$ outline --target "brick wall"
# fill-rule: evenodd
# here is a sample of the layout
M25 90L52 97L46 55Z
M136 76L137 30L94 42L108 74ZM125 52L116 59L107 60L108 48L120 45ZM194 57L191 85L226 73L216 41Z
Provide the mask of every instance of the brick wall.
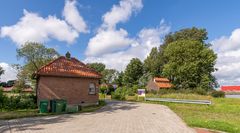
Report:
M78 105L83 104L95 104L98 102L99 98L98 92L99 84L98 79L84 78L74 78L58 77L44 76L40 76L38 80L37 89L37 95L38 101L44 99L49 99L47 100L54 99L66 99L69 105L70 104L74 104ZM96 90L96 94L93 95L89 94L89 84L91 83L95 83L97 89Z

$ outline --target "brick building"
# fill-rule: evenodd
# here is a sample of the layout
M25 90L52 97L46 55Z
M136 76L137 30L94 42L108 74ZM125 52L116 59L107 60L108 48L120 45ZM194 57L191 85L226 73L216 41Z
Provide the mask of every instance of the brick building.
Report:
M36 90L37 96L37 101L45 99L51 100L52 99L66 99L68 104L77 105L82 105L97 104L99 99L99 94L98 96L99 88L99 81L101 77L101 74L100 74L94 70L86 66L86 65L75 58L61 56L55 60L46 65L41 68L36 72L35 77L37 80Z
M156 77L152 78L148 83L146 87L147 89L148 90L153 90L158 91L160 89L167 89L172 87L172 85L168 79L167 78L163 78Z

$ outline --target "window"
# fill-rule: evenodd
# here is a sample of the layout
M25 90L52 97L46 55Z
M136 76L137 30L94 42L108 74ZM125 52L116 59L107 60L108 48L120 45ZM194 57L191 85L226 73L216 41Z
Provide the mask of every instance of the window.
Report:
M94 83L90 83L89 86L89 94L96 94L96 88Z

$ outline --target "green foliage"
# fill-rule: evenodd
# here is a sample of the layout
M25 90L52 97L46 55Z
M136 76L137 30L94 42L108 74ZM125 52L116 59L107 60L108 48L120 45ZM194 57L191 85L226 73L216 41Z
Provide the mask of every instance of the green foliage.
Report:
M150 53L144 61L143 68L144 66L144 71L149 73L153 76L159 76L161 75L161 71L163 67L163 63L162 62L161 57L157 48L155 47L153 48L152 49Z
M164 55L168 60L167 64L164 65L163 74L165 76L169 78L177 88L191 88L191 89L199 87L207 87L202 89L208 90L212 88L213 87L209 85L215 83L214 78L212 74L215 70L214 66L217 58L216 54L210 49L202 43L197 41L187 40L183 40L181 41L176 41L172 43L168 44L167 48L165 50Z
M204 41L208 39L207 34L208 34L206 30L207 29L202 29L194 27L193 28L189 28L183 29L174 33L171 33L166 36L164 42L164 44L168 44L176 41L183 40L191 40L200 42L204 43Z
M218 98L224 98L225 96L225 92L221 91L212 91L211 94L211 96Z
M19 87L23 87L25 84L26 80L27 80L31 81L32 77L33 74L39 69L43 66L45 65L59 56L59 54L55 49L46 47L42 44L33 42L27 42L21 47L17 49L17 58L20 59L24 59L24 60L26 64L23 66L19 67L19 65L17 65L17 68L19 68L19 72L17 76L18 78L18 85ZM34 83L33 81L32 83Z
M5 94L4 96L3 89L4 88L0 87L0 109L2 110L4 108L6 101L7 98Z
M11 92L14 93L21 93L22 89L18 87L14 87Z
M114 83L120 87L123 86L123 79L124 73L122 72L117 72L117 76L114 80L113 83Z
M112 92L112 98L114 99L121 100L125 100L126 98L127 92L127 88L125 87L120 87L122 88L118 88L114 91L116 92Z
M139 80L139 84L140 86L144 86L145 87L149 81L150 79L151 81L152 75L151 74L147 72L148 73L145 73L141 76Z
M124 73L123 80L125 85L131 86L135 84L138 84L138 82L140 78L143 74L143 65L141 61L137 58L133 58L127 66Z
M100 87L100 92L101 94L105 94L110 95L113 91L114 93L114 89L112 85L105 85Z
M107 86L101 86L100 89L100 93L103 94L107 92L108 88Z
M113 69L106 69L101 72L103 77L102 76L101 82L104 83L108 83L106 84L112 83L113 83L113 82L117 77L117 70Z
M8 97L3 94L1 94L2 92L0 91L0 97L1 105L1 109L8 110L26 109L35 109L37 107L36 98L35 96L31 94L32 95L23 94L19 95L15 95Z
M105 64L101 63L88 63L87 66L95 70L100 73L105 70L105 66L106 68Z

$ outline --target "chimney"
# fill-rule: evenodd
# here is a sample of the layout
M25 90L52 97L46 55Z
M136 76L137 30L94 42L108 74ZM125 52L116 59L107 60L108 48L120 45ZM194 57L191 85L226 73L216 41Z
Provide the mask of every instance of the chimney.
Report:
M67 59L70 59L71 57L71 55L69 51L65 54L65 55Z

